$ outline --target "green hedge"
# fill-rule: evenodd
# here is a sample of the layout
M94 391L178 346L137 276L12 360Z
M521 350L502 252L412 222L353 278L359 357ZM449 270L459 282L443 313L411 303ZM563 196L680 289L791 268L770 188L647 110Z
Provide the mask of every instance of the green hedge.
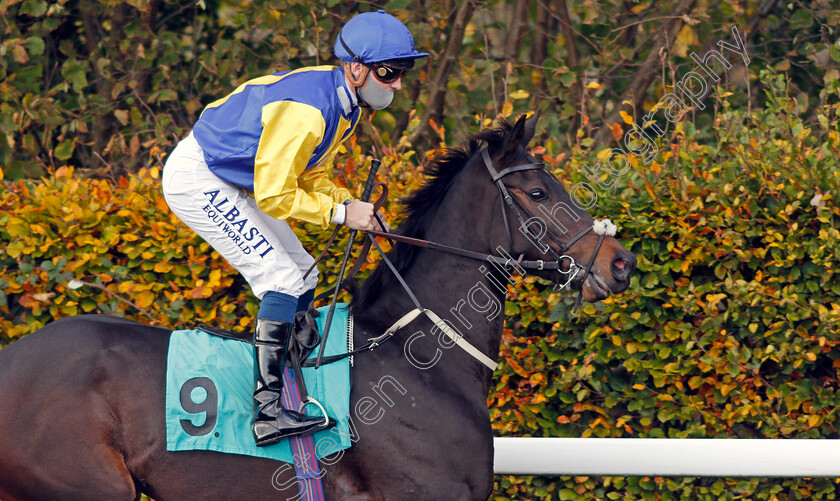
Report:
M506 364L498 371L495 393L489 401L496 430L509 435L591 437L838 438L840 393L837 369L840 365L840 208L836 205L840 176L836 103L818 110L819 124L802 123L807 99L788 97L783 79L766 73L761 78L767 86L768 107L751 113L729 110L725 103L714 119L715 144L702 146L691 139L697 134L692 123L680 123L670 143L649 168L639 161L610 199L591 213L612 218L618 224L620 241L637 255L639 267L627 292L595 305L587 305L579 316L570 313L573 296L553 297L542 284L527 280L506 305L511 331L501 352ZM627 496L640 499L834 499L839 483L833 479L804 479L580 478L506 478L497 480L498 499L618 499ZM578 167L593 158L576 154L566 177L579 180Z
M553 294L546 283L526 277L511 292L500 367L488 403L498 435L588 437L837 438L840 352L839 209L835 201L840 179L836 104L825 104L818 124L802 123L802 107L786 93L784 82L764 74L768 87L768 106L751 114L722 108L714 117L714 145L697 144L693 125L680 123L651 167L638 162L593 214L610 217L619 225L621 241L638 256L639 268L626 292L571 315L573 296ZM167 211L159 191L159 155L156 151L138 175L113 181L81 179L70 167L62 167L41 180L6 182L0 201L0 337L6 344L59 317L86 312L113 313L173 327L203 321L245 330L257 305L235 272ZM494 499L804 499L835 499L836 480L552 477L498 477ZM383 179L390 183L394 199L418 186L414 157L384 154ZM358 187L357 167L368 162L355 142L349 143L345 162L335 167L338 178ZM571 182L582 178L579 169L594 154L576 151L562 174ZM327 234L297 229L308 249L320 250ZM389 204L390 220L399 220L397 204ZM548 150L545 161L556 165L558 157ZM326 273L338 265L334 258Z

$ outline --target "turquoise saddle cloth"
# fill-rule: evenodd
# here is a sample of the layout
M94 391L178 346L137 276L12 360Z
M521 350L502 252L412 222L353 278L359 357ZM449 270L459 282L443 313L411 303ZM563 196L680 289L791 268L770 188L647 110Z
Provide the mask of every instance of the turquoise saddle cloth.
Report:
M165 404L167 451L205 450L262 457L293 463L292 453L288 439L267 447L256 447L251 430L253 416L254 348L250 343L218 337L199 330L182 330L171 333L167 362ZM329 416L337 422L336 427L313 434L317 456L321 458L351 447L349 424L350 370L349 359L345 359L315 368L304 368L303 373L308 393L323 404ZM336 307L324 356L347 352L350 322L348 305L343 304ZM311 404L305 407L306 415L322 415L316 406ZM325 310L316 319L320 331L326 316ZM309 358L317 357L317 347Z

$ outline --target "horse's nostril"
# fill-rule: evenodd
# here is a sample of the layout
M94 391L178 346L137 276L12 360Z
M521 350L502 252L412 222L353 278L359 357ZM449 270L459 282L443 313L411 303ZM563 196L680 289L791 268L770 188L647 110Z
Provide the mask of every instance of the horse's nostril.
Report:
M617 258L613 260L611 266L611 270L613 277L617 280L622 281L626 280L632 271L631 266L626 259L622 258Z

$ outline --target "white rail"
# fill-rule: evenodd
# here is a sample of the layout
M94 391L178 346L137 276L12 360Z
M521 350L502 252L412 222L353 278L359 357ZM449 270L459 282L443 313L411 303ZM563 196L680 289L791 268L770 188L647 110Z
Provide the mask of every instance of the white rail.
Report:
M840 440L816 439L655 439L631 438L527 438L495 437L494 442L495 451L494 468L495 474L526 475L658 476L773 477L840 477Z

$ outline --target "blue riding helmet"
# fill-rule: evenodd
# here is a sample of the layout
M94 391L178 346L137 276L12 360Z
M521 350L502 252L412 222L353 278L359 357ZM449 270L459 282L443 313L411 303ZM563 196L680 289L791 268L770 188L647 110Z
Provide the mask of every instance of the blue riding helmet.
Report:
M358 14L345 24L336 39L334 50L336 57L345 62L358 62L366 64L373 64L387 61L390 63L409 62L413 63L414 59L423 58L430 54L415 51L414 39L406 26L398 19L382 10Z

